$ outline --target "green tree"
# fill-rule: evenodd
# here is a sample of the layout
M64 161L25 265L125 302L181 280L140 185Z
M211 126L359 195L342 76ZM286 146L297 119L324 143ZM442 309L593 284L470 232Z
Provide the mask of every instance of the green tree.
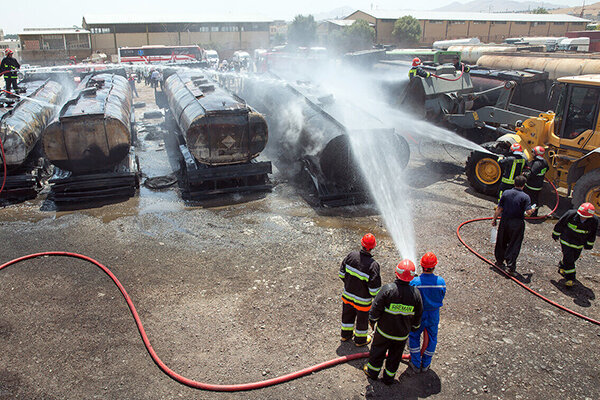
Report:
M288 28L288 39L289 43L299 46L310 46L316 41L316 31L317 25L314 19L313 15L304 16L302 15L297 15Z
M411 16L407 15L400 18L395 22L393 32L392 30L392 35L398 43L403 44L413 44L418 43L421 38L421 28L420 24L418 20Z
M347 37L348 51L353 51L365 49L370 49L374 43L375 37L375 29L369 25L367 21L361 20L356 20L352 25L344 28L344 32Z
M286 38L284 34L282 33L277 33L273 36L272 43L275 46L282 45L286 43Z
M542 7L538 7L531 11L534 14L549 14L548 10L547 9Z

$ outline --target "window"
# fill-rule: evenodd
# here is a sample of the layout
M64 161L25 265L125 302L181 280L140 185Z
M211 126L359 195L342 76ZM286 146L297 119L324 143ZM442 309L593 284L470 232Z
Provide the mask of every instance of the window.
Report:
M600 100L600 89L593 87L580 87L576 86L572 88L570 99L567 110L565 125L561 135L564 139L571 139L577 137L582 133L589 130L594 129L596 119L598 112L598 103Z
M497 25L503 25L507 24L507 21L493 21L492 24Z
M487 21L473 21L474 24L486 24L489 22Z
M441 24L444 22L440 20L429 20L428 22L431 24Z
M546 22L542 22L536 21L538 22L533 22L533 26L541 26L546 25Z
M517 25L525 25L529 22L523 21L515 21L514 23Z
M219 32L219 27L217 26L211 26L210 29L211 32Z
M566 23L562 22L555 22L552 24L557 25L563 25Z
M459 20L455 21L449 21L449 24L465 24L465 21L462 21Z
M95 28L91 28L90 31L91 33L96 34L104 34L111 33L111 28L107 27L97 27Z

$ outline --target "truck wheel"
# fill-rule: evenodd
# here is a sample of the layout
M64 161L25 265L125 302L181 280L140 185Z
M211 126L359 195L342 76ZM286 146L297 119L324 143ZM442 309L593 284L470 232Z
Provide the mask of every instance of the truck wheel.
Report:
M499 186L501 179L502 173L500 165L498 162L498 156L494 154L485 153L477 151L473 151L469 156L466 163L465 170L467 178L470 184L477 192L491 196L497 196Z
M576 207L585 202L591 203L596 208L596 215L600 216L600 168L591 171L583 175L576 183L573 192L573 205Z

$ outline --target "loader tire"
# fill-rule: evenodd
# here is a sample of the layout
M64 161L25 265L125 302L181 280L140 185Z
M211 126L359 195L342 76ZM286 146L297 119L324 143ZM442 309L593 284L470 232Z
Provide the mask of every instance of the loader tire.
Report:
M473 151L466 160L465 172L469 183L476 192L491 196L496 196L500 185L502 173L500 165L498 162L498 156L494 154L485 153L478 151Z
M596 215L600 217L600 167L583 175L576 183L573 192L573 198L572 200L573 206L577 207L584 202L588 202L595 206Z

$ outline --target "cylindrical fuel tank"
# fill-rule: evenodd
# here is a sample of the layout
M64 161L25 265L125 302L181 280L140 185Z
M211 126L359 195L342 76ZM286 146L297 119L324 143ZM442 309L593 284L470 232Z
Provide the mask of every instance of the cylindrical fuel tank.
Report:
M21 82L19 86L25 90L21 98L13 99L17 102L10 107L0 107L0 137L3 141L7 167L16 167L21 165L36 145L48 123L57 112L59 106L64 97L64 87L58 83L47 79Z
M464 62L473 64L478 62L476 61L485 54L491 53L514 52L517 48L514 46L505 46L483 45L456 45L448 47L448 51L461 51L461 60Z
M131 144L131 119L132 98L131 89L127 79L120 75L103 73L84 78L72 96L62 108L59 114L46 129L43 135L43 146L46 156L51 163L64 170L70 171L76 174L106 171L111 169L125 158L129 152Z
M233 95L197 71L178 71L169 75L164 84L164 91L171 112L186 141L187 146L192 154L199 163L207 165L224 165L248 162L257 157L267 144L268 134L267 124L263 116L249 106L241 99Z
M571 76L587 74L596 74L600 73L600 59L577 58L539 57L513 56L484 55L477 61L477 65L488 68L497 69L505 69L514 70L531 69L541 71L545 71L549 73L549 79L555 80L564 76Z

